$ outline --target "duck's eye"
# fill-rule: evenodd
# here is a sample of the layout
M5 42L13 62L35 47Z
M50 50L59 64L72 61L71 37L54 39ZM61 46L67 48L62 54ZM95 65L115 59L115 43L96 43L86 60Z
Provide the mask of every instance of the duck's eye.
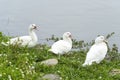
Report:
M70 35L68 32L67 35Z
M101 39L104 39L104 37L101 37Z

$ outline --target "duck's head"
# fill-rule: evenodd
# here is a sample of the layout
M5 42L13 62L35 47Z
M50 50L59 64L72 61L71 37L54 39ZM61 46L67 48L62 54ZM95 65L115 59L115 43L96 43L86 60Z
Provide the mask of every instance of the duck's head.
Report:
M68 38L72 39L72 34L69 32L65 32L63 35L63 39L67 39L65 38L69 39Z
M35 24L30 24L30 25L29 29L32 30L37 30L39 26L38 26Z
M95 39L95 43L98 43L107 42L104 36L100 36Z

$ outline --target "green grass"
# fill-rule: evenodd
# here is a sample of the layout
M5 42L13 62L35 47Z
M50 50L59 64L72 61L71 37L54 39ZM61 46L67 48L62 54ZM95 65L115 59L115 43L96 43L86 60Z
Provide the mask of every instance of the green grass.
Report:
M49 48L49 46L45 45L40 45L33 48L29 48L25 47L20 48L16 46L10 46L6 47L0 44L0 80L10 80L9 77L13 78L11 79L14 80L39 80L43 75L51 73L60 75L62 78L62 80L120 80L120 74L115 75L111 75L110 73L112 69L120 69L120 61L119 57L118 53L112 52L114 51L109 51L110 58L108 60L107 58L103 60L100 64L94 64L91 66L82 67L82 65L85 59L87 51L85 50L71 51L72 54L60 56L62 57L59 59L59 63L55 66L49 66L41 65L40 62L44 60L52 58L57 58L58 60L58 56L51 53L52 52L47 52ZM5 41L9 38L7 37L2 35L2 32L0 35L0 43L1 41ZM114 55L118 55L118 56L114 57Z

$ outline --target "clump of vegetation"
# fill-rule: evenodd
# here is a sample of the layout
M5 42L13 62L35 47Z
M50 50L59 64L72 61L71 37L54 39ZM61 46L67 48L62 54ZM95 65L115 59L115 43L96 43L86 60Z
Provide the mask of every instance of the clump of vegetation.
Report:
M73 48L78 49L74 51L69 52L73 54L65 55L61 56L57 65L55 66L49 66L41 65L40 62L47 59L54 58L58 59L58 56L53 54L50 52L48 52L49 46L47 45L37 45L36 47L32 48L23 47L13 46L7 46L7 47L0 44L0 80L40 80L42 76L43 76L46 74L58 74L62 79L63 80L119 80L120 78L120 74L112 75L111 76L111 72L113 72L113 69L119 70L120 62L118 47L114 44L113 43L113 47L111 47L108 54L104 60L99 64L93 64L92 66L82 67L82 65L85 59L87 51L86 49L90 47L94 42L94 41L89 42L91 43L85 43L82 39L82 41L73 40ZM5 41L6 41L10 38L0 33L0 42ZM57 39L54 41L61 39L54 36L52 36L52 39L48 39L48 40L52 40ZM111 37L110 35L109 39Z

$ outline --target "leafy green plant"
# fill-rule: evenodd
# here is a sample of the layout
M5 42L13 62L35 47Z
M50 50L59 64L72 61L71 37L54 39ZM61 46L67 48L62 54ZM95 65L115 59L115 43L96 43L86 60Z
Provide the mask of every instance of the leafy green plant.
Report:
M2 46L4 45L0 44L0 80L11 80L9 79L16 80L40 80L43 75L51 73L60 75L62 79L63 80L119 80L120 78L119 74L118 74L111 76L110 74L112 69L119 69L120 63L118 48L116 44L113 45L110 49L108 53L108 57L103 60L100 64L93 64L92 66L82 67L82 65L85 59L86 55L87 52L89 48L94 42L95 41L92 41L89 43L84 42L84 40L79 41L75 40L73 40L73 43L74 47L72 47L78 50L75 50L71 51L69 55L63 55L62 54L61 59L58 59L58 56L53 54L50 52L48 52L49 46L45 44L41 45L37 45L36 47L32 48L23 47L13 46L12 45L8 46ZM49 58L55 58L59 61L57 65L55 66L49 66L41 65L40 62L47 59L51 59ZM6 36L1 33L0 34L0 42L9 40L9 37ZM55 41L62 38L56 38L53 35L51 40L55 38ZM113 36L111 34L109 38ZM87 47L88 49L84 48Z

